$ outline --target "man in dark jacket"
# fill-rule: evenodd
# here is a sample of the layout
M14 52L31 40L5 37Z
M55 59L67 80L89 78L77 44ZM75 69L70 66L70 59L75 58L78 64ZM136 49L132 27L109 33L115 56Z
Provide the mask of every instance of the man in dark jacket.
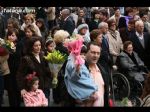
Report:
M133 43L134 50L137 54L138 52L138 55L144 63L148 68L150 71L150 63L149 59L150 55L150 49L149 51L150 47L150 35L147 33L142 31L144 31L144 25L142 21L136 21L135 26L135 33L132 34L130 38Z
M70 15L70 10L68 9L63 9L61 12L62 15L61 16L62 22L61 20L60 27L61 29L66 30L71 36L75 28L75 23L73 19Z

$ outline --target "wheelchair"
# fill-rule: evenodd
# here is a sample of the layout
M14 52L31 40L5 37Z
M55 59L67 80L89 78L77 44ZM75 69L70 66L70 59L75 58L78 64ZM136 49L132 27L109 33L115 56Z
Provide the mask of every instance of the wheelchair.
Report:
M137 81L125 74L120 72L121 71L116 70L118 71L113 72L112 75L112 83L114 95L114 99L117 101L121 101L122 99L126 97L131 101L133 106L137 107L140 106L140 101L139 97L141 96L143 88L143 84L141 82Z

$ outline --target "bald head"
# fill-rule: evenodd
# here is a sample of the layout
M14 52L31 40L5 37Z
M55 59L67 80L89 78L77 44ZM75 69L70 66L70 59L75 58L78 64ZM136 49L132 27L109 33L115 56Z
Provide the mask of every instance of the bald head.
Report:
M144 30L144 25L143 21L139 20L140 21L136 21L135 24L135 29L138 33L142 34Z

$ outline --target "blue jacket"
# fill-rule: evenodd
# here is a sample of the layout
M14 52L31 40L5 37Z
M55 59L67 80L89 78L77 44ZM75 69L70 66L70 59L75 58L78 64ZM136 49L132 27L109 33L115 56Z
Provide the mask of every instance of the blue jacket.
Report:
M92 94L98 90L97 84L96 86L94 82L94 81L91 76L88 69L85 65L86 64L81 65L79 73L76 72L76 70L74 62L74 59L71 54L68 58L68 60L65 71L65 75L64 79L67 89L68 93L75 99L84 100L88 99Z

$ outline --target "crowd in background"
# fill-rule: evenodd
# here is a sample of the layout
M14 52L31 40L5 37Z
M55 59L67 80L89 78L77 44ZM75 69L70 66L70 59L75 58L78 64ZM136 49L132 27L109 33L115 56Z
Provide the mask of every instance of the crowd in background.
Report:
M120 66L123 71L129 71L128 74L144 84L145 79L146 80L145 76L142 76L145 69L145 67L150 70L150 26L149 11L149 7L0 7L0 39L7 39L11 41L15 44L16 50L15 52L8 54L4 56L0 50L0 105L4 104L3 96L4 90L8 90L9 104L11 106L20 106L22 100L22 96L25 92L25 86L24 79L27 74L30 74L35 71L37 74L38 79L34 78L39 82L39 87L43 92L39 91L40 96L44 94L48 101L49 104L50 100L50 91L52 78L52 74L50 70L46 61L43 56L49 52L53 52L54 49L59 50L60 52L69 56L69 51L64 45L65 40L71 38L72 35L77 34L82 36L84 45L87 48L85 53L86 58L90 58L90 53L91 47L96 48L93 50L101 49L100 54L93 54L98 57L97 63L100 64L100 70L106 72L101 74L109 75L104 78L104 84L109 86L103 90L109 94L110 89L108 89L111 83L110 76L112 68L116 68L117 58L120 57ZM53 89L53 98L55 103L60 103L59 98L61 93L55 89ZM144 89L145 92L142 95L142 99L146 97L150 94L150 91ZM105 92L104 99L104 106L108 105L106 103L108 99ZM50 105L45 103L41 105L43 106ZM91 43L95 41L96 45ZM88 48L91 44L91 46L88 50ZM99 45L99 48L95 47Z

